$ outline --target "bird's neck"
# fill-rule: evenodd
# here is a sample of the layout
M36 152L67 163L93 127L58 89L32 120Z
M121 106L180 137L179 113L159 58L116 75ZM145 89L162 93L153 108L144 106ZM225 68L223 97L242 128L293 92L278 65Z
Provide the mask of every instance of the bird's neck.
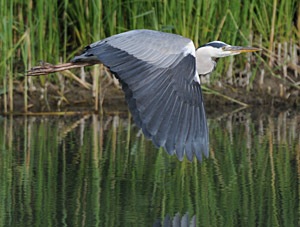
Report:
M201 48L200 48L196 50L196 68L199 75L205 75L210 73L214 70L216 66L216 62L207 54L202 52Z

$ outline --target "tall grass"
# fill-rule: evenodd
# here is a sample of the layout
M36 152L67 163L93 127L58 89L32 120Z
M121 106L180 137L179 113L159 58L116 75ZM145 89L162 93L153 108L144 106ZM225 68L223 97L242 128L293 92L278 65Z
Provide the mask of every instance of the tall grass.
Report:
M248 1L228 0L220 2L215 0L211 1L198 0L180 1L167 0L163 1L146 0L142 1L103 0L95 1L88 1L80 0L75 2L66 0L62 1L32 1L16 0L10 1L2 0L0 12L1 21L0 26L0 44L1 48L0 73L0 94L3 98L5 111L13 111L13 80L24 81L24 72L29 68L38 64L40 60L52 63L69 60L82 49L85 45L111 35L133 29L145 28L165 31L180 34L190 38L195 42L196 46L209 41L218 39L232 44L261 46L267 53L261 62L266 69L272 72L272 65L275 64L273 55L276 50L276 43L289 42L299 44L300 34L295 22L300 22L299 1L295 0L282 1L272 0L258 0ZM219 64L215 75L223 75L230 65L230 59L223 59ZM245 64L245 57L238 57L235 61L235 66L242 70ZM44 85L46 77L33 80ZM49 77L55 83L59 83L59 79ZM34 87L31 80L29 90ZM270 66L266 66L265 62L269 62Z

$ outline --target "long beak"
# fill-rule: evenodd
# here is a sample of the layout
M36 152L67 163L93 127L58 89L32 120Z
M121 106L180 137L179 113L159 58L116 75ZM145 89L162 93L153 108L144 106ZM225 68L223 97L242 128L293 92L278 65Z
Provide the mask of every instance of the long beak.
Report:
M249 47L237 46L225 46L224 49L226 51L231 51L231 52L239 54L240 53L248 52L252 52L261 51L261 49L253 47Z

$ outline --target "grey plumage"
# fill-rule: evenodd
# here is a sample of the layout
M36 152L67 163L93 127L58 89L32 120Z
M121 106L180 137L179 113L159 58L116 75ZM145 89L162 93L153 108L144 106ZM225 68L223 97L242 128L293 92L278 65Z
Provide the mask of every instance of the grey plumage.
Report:
M95 60L95 58L108 67L116 76L121 82L129 108L133 116L135 123L141 128L146 137L150 138L157 147L163 146L170 155L176 153L179 159L182 160L185 153L190 161L195 154L200 161L203 154L208 157L208 149L209 145L208 132L200 84L193 79L198 75L196 71L195 54L195 48L191 40L178 35L148 30L134 30L129 32L123 33L113 36L92 44L86 48L83 54L74 58L72 62Z
M185 154L189 161L195 156L201 161L203 156L208 156L209 144L208 131L203 101L199 75L206 75L213 71L216 66L215 59L247 52L261 51L255 47L232 46L220 41L213 41L201 46L196 50L191 40L178 35L148 30L133 30L107 38L87 46L82 54L76 57L69 63L54 65L43 65L34 67L28 71L28 76L42 75L60 71L102 63L108 67L120 81L130 110L137 126L141 128L146 137L150 138L157 147L163 146L170 155L176 153L178 158L182 160Z

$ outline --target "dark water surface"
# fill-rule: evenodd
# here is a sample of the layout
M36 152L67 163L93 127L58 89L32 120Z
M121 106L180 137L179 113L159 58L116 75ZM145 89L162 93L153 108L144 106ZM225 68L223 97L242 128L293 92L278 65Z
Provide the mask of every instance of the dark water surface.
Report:
M129 116L107 115L79 115L70 117L54 116L14 116L0 117L0 226L159 226L169 222L191 223L195 226L299 226L300 206L299 202L300 190L300 113L295 111L287 111L269 115L253 112L253 109L219 114L215 113L209 114L210 144L210 157L201 163L195 161L191 163L185 160L181 162L174 156L169 156L164 150L155 148L130 121Z

